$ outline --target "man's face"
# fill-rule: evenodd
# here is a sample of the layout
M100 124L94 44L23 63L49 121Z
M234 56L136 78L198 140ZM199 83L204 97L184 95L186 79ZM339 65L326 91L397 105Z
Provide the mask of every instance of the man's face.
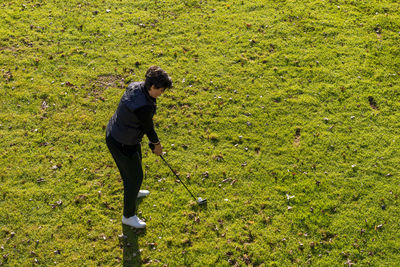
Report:
M156 88L153 84L150 88L149 93L150 96L154 98L158 98L160 95L164 93L165 88Z

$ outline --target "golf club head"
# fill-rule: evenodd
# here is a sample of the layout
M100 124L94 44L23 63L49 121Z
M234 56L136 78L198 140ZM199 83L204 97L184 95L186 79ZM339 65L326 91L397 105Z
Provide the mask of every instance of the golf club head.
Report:
M202 199L200 196L197 200L198 205L206 205L207 203L207 199Z

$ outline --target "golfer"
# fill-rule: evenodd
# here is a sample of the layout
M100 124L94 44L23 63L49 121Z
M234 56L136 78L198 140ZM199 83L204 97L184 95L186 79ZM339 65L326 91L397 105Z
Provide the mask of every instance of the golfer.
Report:
M141 146L141 141L145 133L149 140L154 146L153 152L159 157L162 153L162 148L160 141L154 128L153 117L156 112L156 99L163 94L166 89L172 87L172 81L168 74L162 69L156 66L152 66L147 70L144 82L132 82L127 88L120 101L117 109L109 121L106 130L106 142L110 152L118 168L123 181L124 191L124 202L122 223L137 228L143 228L147 225L136 216L137 202L137 198L143 197L148 195L150 191L144 190L140 190L143 178Z

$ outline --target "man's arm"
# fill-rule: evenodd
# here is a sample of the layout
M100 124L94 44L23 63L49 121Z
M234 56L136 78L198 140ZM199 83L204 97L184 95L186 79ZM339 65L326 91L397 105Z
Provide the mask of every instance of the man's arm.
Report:
M147 136L151 142L155 144L159 142L159 140L156 132L155 131L153 122L152 117L152 107L147 105L145 106L138 108L140 109L135 110L135 114L139 120L140 123L144 132Z

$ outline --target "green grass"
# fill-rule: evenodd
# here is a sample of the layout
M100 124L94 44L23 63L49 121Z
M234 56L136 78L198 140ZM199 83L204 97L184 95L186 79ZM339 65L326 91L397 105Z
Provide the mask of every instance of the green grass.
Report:
M0 266L25 266L37 263L44 266L106 266L150 264L156 266L237 266L340 265L346 264L392 266L400 264L399 216L400 116L400 4L395 1L216 1L137 1L119 0L91 1L27 1L3 1L0 19L0 152ZM152 194L139 205L140 216L147 221L147 231L139 233L121 225L122 205L122 185L119 174L104 141L104 129L128 83L141 80L150 65L159 65L172 76L175 86L160 98L155 123L169 162L201 197L209 199L207 209L199 209L161 161L149 152L144 138L143 151L146 178L143 185Z

